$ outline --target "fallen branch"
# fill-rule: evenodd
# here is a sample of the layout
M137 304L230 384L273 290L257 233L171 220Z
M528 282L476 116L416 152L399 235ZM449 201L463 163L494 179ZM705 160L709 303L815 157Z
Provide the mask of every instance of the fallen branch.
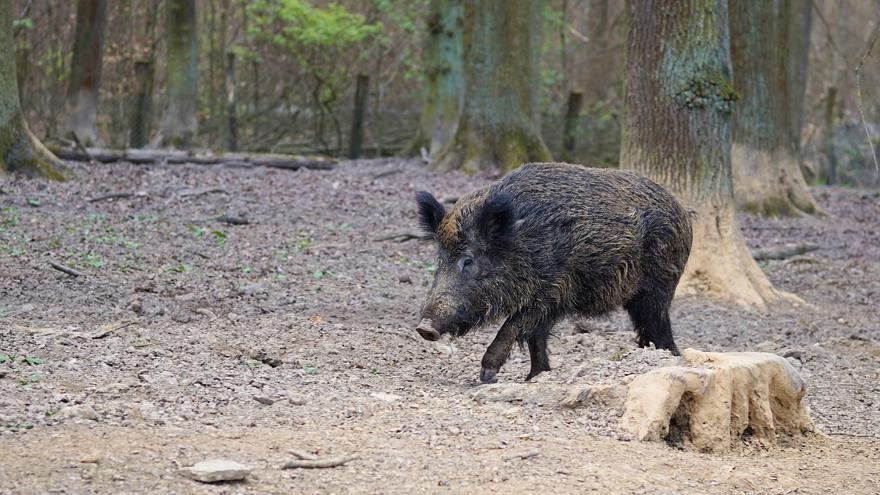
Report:
M97 202L114 199L121 199L133 197L146 197L149 195L147 193L140 191L135 193L129 192L122 192L110 193L100 196L95 197L87 200L87 201L92 203Z
M107 194L93 198L87 200L87 202L96 202L113 199L117 199L128 198L134 196L134 193L126 192L121 192L119 193L113 193Z
M218 153L161 149L124 149L120 150L97 148L84 148L80 150L53 146L49 149L61 159L76 161L90 161L94 160L105 163L123 161L139 164L176 164L221 165L231 163L243 167L262 167L296 170L302 168L308 169L327 170L334 168L337 160L316 156L289 155L266 153Z
M539 456L541 452L540 449L535 448L528 451L513 454L502 457L506 461L516 459L527 459Z
M374 239L375 243L376 242L388 241L393 240L400 243L405 242L412 240L426 240L430 239L430 236L412 233L409 232L405 232Z
M111 333L118 330L128 327L135 323L135 321L129 321L131 322L124 323L115 327L110 327L103 330L100 330L90 335L91 339L100 339L105 337Z
M320 469L340 466L358 458L358 455L352 455L342 456L322 459L306 454L312 459L297 459L288 461L281 467L282 469L305 468Z
M56 262L50 261L49 264L52 268L67 274L74 277L85 277L85 274L76 270Z
M250 223L248 219L242 216L233 216L224 214L217 217L213 218L213 220L231 225L247 225Z
M404 170L398 169L393 169L374 174L372 177L373 180L394 175L402 172Z
M207 188L185 189L176 194L180 197L198 196L211 193L219 193L228 194L228 191L222 188L218 187L211 187Z
M806 243L807 244L791 244L761 249L752 250L752 256L756 261L777 260L781 260L814 251L819 249L818 245Z

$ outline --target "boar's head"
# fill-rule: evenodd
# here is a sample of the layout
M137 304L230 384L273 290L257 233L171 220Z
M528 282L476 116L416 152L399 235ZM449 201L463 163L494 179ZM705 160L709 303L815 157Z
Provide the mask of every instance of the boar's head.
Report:
M511 197L505 193L489 193L482 191L461 198L449 212L428 192L419 192L416 196L422 228L434 239L438 247L438 260L434 280L423 307L417 331L425 340L436 341L444 334L460 336L472 329L490 323L504 312L505 298L510 292L510 273L514 268L511 261L516 223L514 207Z

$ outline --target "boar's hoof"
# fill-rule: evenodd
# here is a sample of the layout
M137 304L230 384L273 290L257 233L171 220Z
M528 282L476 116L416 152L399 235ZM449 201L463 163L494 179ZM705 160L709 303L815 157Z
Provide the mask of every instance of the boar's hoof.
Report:
M496 383L497 381L497 374L498 370L496 369L482 368L480 374L480 381L485 384Z
M426 340L431 341L438 341L440 338L440 333L435 329L433 327L429 319L423 319L419 324L416 329L420 336Z

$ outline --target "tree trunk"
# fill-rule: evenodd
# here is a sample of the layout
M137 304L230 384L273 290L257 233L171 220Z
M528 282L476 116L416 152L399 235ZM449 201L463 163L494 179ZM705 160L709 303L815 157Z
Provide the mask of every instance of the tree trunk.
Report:
M365 74L359 74L356 79L356 86L355 97L349 146L349 159L358 159L361 153L363 137L364 120L366 111L368 91L368 86L369 76Z
M173 147L187 149L191 147L197 131L197 92L198 70L196 0L166 0L166 47L167 51L166 68L167 103L160 131L153 144L162 147Z
M431 0L427 22L428 33L422 58L425 68L424 102L416 136L406 149L403 154L409 156L419 155L422 148L426 148L430 156L435 156L449 141L454 134L461 109L464 90L462 33L463 0Z
M550 160L550 154L541 137L539 125L541 30L544 2L535 0L472 0L464 4L463 31L465 91L463 105L454 137L439 153L430 166L435 170L461 169L466 172L484 171L503 172L516 168L524 162Z
M693 248L678 293L703 292L750 306L761 306L780 297L750 255L737 224L731 179L731 115L737 96L730 79L729 29L726 0L705 0L686 2L675 0L629 0L626 5L629 30L627 41L625 112L622 137L621 168L634 170L654 179L671 191L688 208L695 211Z
M756 2L730 1L731 50L734 86L741 98L733 115L733 135L732 162L735 198L739 208L747 212L771 217L821 213L808 188L799 164L800 144L812 3L801 0L781 0Z
M236 89L237 85L235 71L235 55L232 51L227 54L227 62L224 86L227 92L227 150L234 152L238 150L238 134L237 111Z
M68 84L65 116L62 134L67 135L73 132L86 145L97 144L97 112L99 89L101 77L105 27L107 18L107 0L78 0L77 7L75 37Z
M12 0L0 0L0 175L7 172L18 171L30 176L39 176L55 179L64 179L63 166L59 159L47 150L29 130L22 114L16 75L16 66L13 31L13 13Z
M149 131L150 114L152 106L153 68L153 63L150 61L137 61L135 64L135 83L137 87L137 94L135 95L134 108L131 113L132 117L129 142L131 148L142 148L147 142Z
M581 110L583 93L580 91L571 91L569 95L563 130L563 161L569 161L573 160L575 148L575 141L579 123Z
M837 94L837 88L834 86L829 86L826 97L824 138L827 164L827 185L835 185L837 182L837 160L834 139L835 113L835 102Z

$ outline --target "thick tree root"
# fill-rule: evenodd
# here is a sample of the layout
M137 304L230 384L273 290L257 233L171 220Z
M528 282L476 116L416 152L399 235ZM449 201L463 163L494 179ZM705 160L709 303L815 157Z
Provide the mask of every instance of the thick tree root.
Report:
M66 176L66 171L62 162L48 150L42 144L30 131L23 119L21 114L17 113L4 125L0 127L0 173L7 172L18 172L31 177L43 177L55 180L64 180Z
M732 174L734 185L734 194L738 208L751 214L768 217L794 217L806 215L826 216L828 214L818 206L810 192L798 163L788 152L780 151L774 153L754 149L735 143L732 149Z

